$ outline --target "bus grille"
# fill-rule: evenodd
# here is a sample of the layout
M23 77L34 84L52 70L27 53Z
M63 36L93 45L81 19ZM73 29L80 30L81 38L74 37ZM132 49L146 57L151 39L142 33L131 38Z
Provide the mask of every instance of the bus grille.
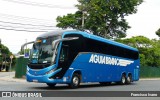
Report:
M28 67L32 69L42 69L50 66L50 64L28 64Z

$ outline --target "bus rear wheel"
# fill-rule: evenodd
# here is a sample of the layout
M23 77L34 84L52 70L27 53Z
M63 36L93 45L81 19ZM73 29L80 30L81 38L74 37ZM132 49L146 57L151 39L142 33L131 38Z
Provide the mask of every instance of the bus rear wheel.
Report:
M133 75L129 74L126 80L126 84L131 84L132 80L132 76Z
M79 74L75 73L75 75L74 73L71 80L71 84L70 82L69 86L74 89L77 88L78 88L78 87L80 83L80 78Z
M121 79L120 84L122 85L126 84L126 77L123 73Z
M56 83L45 83L50 87L55 87Z

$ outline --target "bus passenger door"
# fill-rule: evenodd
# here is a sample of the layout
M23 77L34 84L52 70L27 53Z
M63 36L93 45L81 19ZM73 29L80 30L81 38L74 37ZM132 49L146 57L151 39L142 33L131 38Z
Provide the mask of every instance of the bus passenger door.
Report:
M63 45L61 51L59 60L59 64L65 64L68 60L68 50L69 46L67 45Z
M68 62L69 55L68 50L69 52L69 46L67 45L62 44L62 46L59 59L58 64L58 68L62 68L62 70L58 73L57 73L56 77L62 78L68 69L69 67L69 60Z

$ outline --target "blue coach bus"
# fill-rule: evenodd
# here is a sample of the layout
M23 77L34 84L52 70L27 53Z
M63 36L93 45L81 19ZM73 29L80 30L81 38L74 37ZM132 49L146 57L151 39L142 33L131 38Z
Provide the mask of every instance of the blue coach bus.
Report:
M25 45L33 43L32 53L28 64L27 69L26 78L28 82L33 82L46 83L48 86L52 87L58 84L68 84L72 88L76 88L83 82L98 82L103 85L106 85L112 82L118 82L121 84L129 84L134 81L139 81L139 72L140 62L139 57L138 50L134 48L120 43L90 34L85 32L74 30L68 31L62 30L60 31L55 31L43 34L37 37L36 41L29 42L23 45L22 49Z

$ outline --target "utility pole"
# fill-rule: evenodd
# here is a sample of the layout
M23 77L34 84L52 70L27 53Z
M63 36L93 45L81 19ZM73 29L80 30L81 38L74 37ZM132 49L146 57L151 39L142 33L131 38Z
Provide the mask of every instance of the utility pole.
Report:
M13 56L12 54L10 57L11 62L10 60L10 66L9 69L11 73L11 69Z
M82 11L82 30L84 27L84 11Z
M27 44L27 39L25 39L25 41ZM26 49L27 49L27 45L26 44Z
M2 70L3 64L3 59L1 51L1 47L0 49L0 59L1 57L0 63L1 67L0 68L0 72ZM1 46L1 38L0 40L0 48Z
M27 48L27 45L25 50L25 46L24 48L24 52L23 50L24 56L25 56ZM27 39L25 39L25 43L27 43Z
M81 8L82 14L82 30L84 27L85 21L85 17L87 16L85 16L87 13L88 7L85 5L91 1L89 0L84 0L81 6L83 7Z
M0 56L1 54L1 47L0 49ZM1 38L0 40L0 46L1 44Z

